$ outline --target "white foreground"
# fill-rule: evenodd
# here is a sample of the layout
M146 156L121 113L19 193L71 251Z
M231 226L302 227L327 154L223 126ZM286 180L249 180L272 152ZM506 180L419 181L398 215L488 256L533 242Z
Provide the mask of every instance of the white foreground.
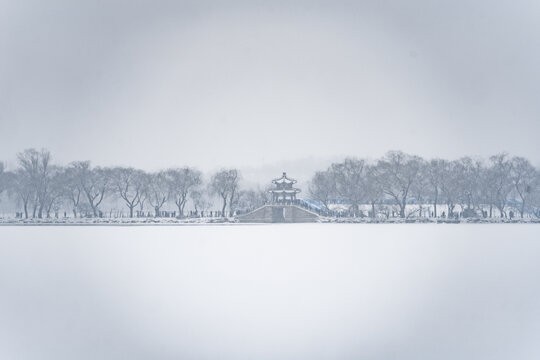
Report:
M412 224L400 225L292 224L276 225L150 227L0 227L0 359L375 359L540 359L540 225L527 224L485 225L452 225Z

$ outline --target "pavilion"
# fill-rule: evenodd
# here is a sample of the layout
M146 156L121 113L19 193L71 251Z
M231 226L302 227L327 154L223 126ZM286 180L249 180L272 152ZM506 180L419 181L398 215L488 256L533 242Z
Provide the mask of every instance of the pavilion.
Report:
M275 186L275 188L268 191L272 194L272 204L291 204L295 202L296 198L296 194L302 190L292 187L297 181L293 179L288 178L285 171L283 172L282 177L277 179L272 180L272 182Z
M275 187L268 192L272 194L272 202L261 207L249 213L237 216L238 222L255 223L296 223L319 222L319 215L305 208L300 207L297 201L296 195L301 190L293 187L297 181L288 177L284 171L282 177L277 179L271 180Z

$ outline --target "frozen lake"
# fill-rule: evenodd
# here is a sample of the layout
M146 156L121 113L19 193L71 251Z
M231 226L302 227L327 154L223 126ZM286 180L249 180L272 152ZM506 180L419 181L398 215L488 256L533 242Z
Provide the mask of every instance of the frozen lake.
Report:
M291 224L277 225L149 227L0 227L0 359L385 359L540 359L540 225L395 225Z

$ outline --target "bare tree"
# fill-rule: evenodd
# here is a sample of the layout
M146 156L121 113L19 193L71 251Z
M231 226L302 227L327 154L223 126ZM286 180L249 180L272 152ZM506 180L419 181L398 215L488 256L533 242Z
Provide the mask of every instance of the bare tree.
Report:
M170 169L166 171L166 175L169 186L170 195L173 198L178 209L178 217L184 217L184 209L189 197L191 191L202 183L202 175L200 171L186 167L179 169Z
M234 216L234 214L239 198L238 186L239 182L241 176L239 171L235 169L231 170L229 175L230 191L229 212L229 216Z
M162 171L162 172L155 173L150 175L148 187L148 201L153 208L155 213L155 218L160 216L162 206L167 202L170 196L170 186L167 177L166 173Z
M375 218L377 214L376 205L382 201L384 197L384 193L383 189L381 185L381 181L377 177L379 176L379 172L376 165L368 165L365 170L366 172L366 178L364 186L365 198L367 202L371 205L371 209L370 214L372 218Z
M349 211L352 215L356 216L359 211L359 205L365 197L365 191L364 193L366 175L365 170L365 161L361 159L351 158L347 158L341 163L335 163L331 165L331 169L335 182L335 189L337 193L341 198L345 199L351 203Z
M335 195L335 180L332 172L328 170L324 171L320 171L316 172L311 181L309 188L309 192L311 197L315 200L321 203L325 207L326 211L329 211L329 203Z
M508 203L508 198L513 188L511 179L512 167L512 163L509 159L507 154L503 153L489 157L491 165L488 170L489 178L493 185L492 188L494 202L500 213L501 217L507 217L505 209Z
M423 206L429 198L430 181L429 176L429 165L425 160L420 159L419 169L417 179L413 183L411 187L411 193L415 201L419 208L410 212L407 216L410 216L417 213L419 217L423 216Z
M417 179L419 172L421 160L418 156L409 155L399 151L390 151L377 164L378 175L377 178L379 180L384 192L392 199L399 208L400 217L404 218L408 198L409 199L411 187Z
M13 172L5 174L5 179L9 194L16 197L18 201L23 207L24 215L27 220L29 217L29 207L33 199L35 199L35 192L34 181L27 172L20 168Z
M129 216L133 218L133 209L140 204L141 197L145 189L146 183L145 174L142 170L138 170L133 168L127 168L117 167L112 170L112 177L113 185L121 199L123 199L129 211Z
M35 149L27 149L22 152L17 154L19 169L17 172L17 181L20 181L22 186L15 189L17 190L26 192L25 199L21 198L24 208L26 218L28 218L28 206L33 205L32 217L35 217L38 204L37 198L38 198L39 177L40 155ZM33 202L33 204L29 203Z
M244 190L238 192L238 208L242 209L245 212L251 211L262 206L266 201L266 197L263 196L264 192L259 190Z
M222 211L222 216L225 216L225 212L228 202L229 201L234 200L238 186L239 179L240 175L238 170L234 169L230 169L228 170L222 170L212 176L210 184L211 192L220 196L223 202ZM230 206L230 212L233 212L233 207Z
M44 210L47 218L51 218L51 211L54 210L57 212L63 195L65 182L64 179L64 171L61 167L57 166L50 166L49 176L47 188L48 187L43 199L44 206Z
M440 185L441 187L441 194L447 206L448 213L448 217L453 217L455 208L459 201L461 192L461 182L463 174L462 175L461 169L457 161L447 161L445 160L443 164L443 177Z
M540 218L540 171L536 170L536 178L535 183L539 185L533 187L533 190L529 200L530 204L530 211L535 217Z
M492 172L490 168L484 166L480 174L479 181L479 190L478 201L481 205L483 213L484 211L484 206L488 204L489 211L482 215L492 218L493 214L493 209L495 206L495 184L492 180Z
M428 164L426 170L426 175L429 181L429 190L428 195L434 207L434 217L438 217L437 208L439 201L441 189L442 184L444 180L445 172L446 161L441 159L432 159Z
M78 172L79 170L76 163L72 163L64 170L63 179L63 197L69 201L73 215L76 219L80 209L81 203L83 199L83 191L81 183Z
M141 199L139 203L139 210L141 214L143 214L145 207L146 202L148 199L150 195L149 194L149 190L148 186L151 185L148 183L146 188L144 190L141 195ZM149 181L148 178L147 181Z
M0 197L7 186L6 183L5 167L3 162L0 162Z
M481 179L483 169L483 165L482 161L474 159L470 157L464 157L459 159L456 166L461 176L460 181L462 208L464 208L463 204L466 204L466 209L470 212L479 206Z
M42 218L44 207L45 209L50 183L50 170L49 172L51 156L49 151L45 149L38 151L34 149L27 149L17 155L18 161L21 168L27 175L31 182L35 192L34 195L32 217Z
M528 160L522 157L515 157L511 159L511 169L510 178L515 190L521 201L519 209L521 218L523 218L525 210L530 198L534 193L540 184L538 182L538 177L536 169L531 164Z
M192 199L195 210L196 213L199 214L204 215L204 212L208 209L209 209L212 204L204 193L198 190L195 190L191 191L191 199Z
M79 161L71 164L70 167L72 169L74 178L78 181L81 189L85 196L94 217L100 216L101 213L99 207L105 197L106 193L111 189L111 172L109 169L101 168L96 168L92 169L89 161Z

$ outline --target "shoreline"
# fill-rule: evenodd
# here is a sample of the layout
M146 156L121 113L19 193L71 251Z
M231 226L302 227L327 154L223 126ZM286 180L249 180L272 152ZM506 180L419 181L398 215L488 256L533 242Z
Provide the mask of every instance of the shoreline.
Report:
M208 225L215 226L254 225L293 224L288 222L282 223L245 222L241 223L237 220L228 218L220 219L215 218L206 220L202 219L170 220L146 220L125 218L127 219L89 219L85 221L70 219L0 219L0 226L204 226ZM322 217L316 222L312 222L312 224L413 224L516 224L540 224L540 219L496 219L472 218L456 220L448 219L413 218L405 219L398 218L388 219L354 218L330 218Z

